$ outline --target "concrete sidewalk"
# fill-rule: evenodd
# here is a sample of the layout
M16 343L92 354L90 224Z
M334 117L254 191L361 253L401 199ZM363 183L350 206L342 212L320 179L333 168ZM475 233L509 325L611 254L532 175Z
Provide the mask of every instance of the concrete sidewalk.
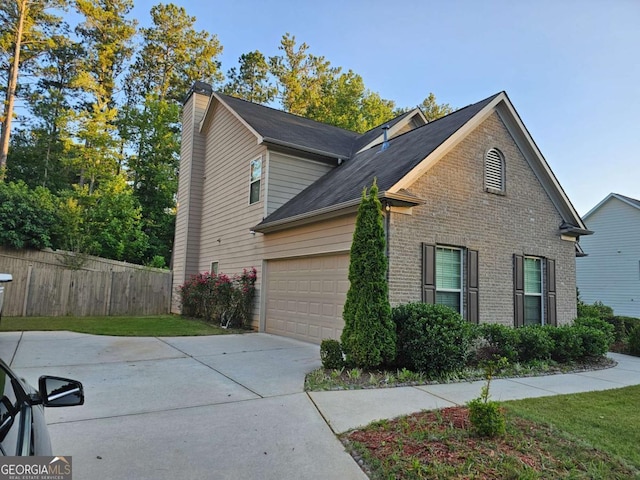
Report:
M429 410L464 404L480 395L484 381L380 389L322 392L310 392L309 395L327 422L335 433L340 433L366 425L375 420L388 419L422 410ZM616 354L608 354L619 364L612 368L588 372L508 379L496 379L491 382L491 399L501 401L620 388L640 384L640 357Z

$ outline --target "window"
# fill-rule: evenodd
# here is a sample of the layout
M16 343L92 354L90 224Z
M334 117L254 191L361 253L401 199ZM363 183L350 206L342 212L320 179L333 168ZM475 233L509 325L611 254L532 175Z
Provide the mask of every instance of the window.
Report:
M442 304L462 313L462 280L463 276L462 267L462 249L446 247L436 247L436 304Z
M252 204L258 202L260 199L261 177L262 173L262 158L257 158L259 159L252 160L250 164L250 198L249 203Z
M503 193L505 190L505 164L503 156L499 150L492 148L487 153L485 156L485 190L494 193Z
M478 251L459 247L437 246L422 243L422 301L426 303L434 303L446 305L459 312L469 321L475 323L479 322Z
M518 255L514 256L514 322L515 326L548 324L557 325L556 297L555 261L548 258Z
M218 274L218 265L219 265L217 261L213 261L215 262L211 262L211 266L210 271L211 274L216 275Z
M542 258L525 257L524 262L524 325L538 325L544 323L543 318L543 283Z

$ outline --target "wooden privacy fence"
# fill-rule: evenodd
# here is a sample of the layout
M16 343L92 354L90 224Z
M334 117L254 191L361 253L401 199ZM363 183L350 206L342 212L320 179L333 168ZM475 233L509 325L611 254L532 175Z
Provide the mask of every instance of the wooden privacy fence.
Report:
M3 316L65 316L146 315L167 314L170 310L172 283L172 275L170 271L144 268L119 262L107 261L102 268L96 263L103 271L88 269L70 269L42 259L35 260L22 252L16 252L12 257L10 251L2 250L0 254L0 272L13 274L13 281L6 284ZM41 256L43 252L34 252Z

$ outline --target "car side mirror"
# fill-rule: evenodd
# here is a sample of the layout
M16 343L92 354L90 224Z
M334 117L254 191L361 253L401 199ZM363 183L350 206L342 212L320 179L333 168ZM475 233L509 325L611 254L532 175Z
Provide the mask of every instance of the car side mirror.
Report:
M0 441L4 441L4 439L11 428L13 424L15 415L15 410L9 399L4 395L0 401Z
M41 376L38 381L40 394L42 398L43 405L46 407L62 407L84 405L84 396L83 387L81 383L77 381L60 377L46 376Z

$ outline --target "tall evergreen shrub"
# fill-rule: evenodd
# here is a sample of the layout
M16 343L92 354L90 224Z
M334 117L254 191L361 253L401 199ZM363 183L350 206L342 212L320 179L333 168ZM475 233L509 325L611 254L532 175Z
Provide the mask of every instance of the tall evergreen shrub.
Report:
M394 361L395 356L395 326L391 319L391 310L388 297L388 285L386 277L388 263L385 253L385 237L383 225L382 206L377 197L378 188L375 179L368 193L366 187L363 191L362 198L359 208L350 254L349 278L350 284L343 311L344 327L341 338L342 346L347 362L362 368L371 368Z

